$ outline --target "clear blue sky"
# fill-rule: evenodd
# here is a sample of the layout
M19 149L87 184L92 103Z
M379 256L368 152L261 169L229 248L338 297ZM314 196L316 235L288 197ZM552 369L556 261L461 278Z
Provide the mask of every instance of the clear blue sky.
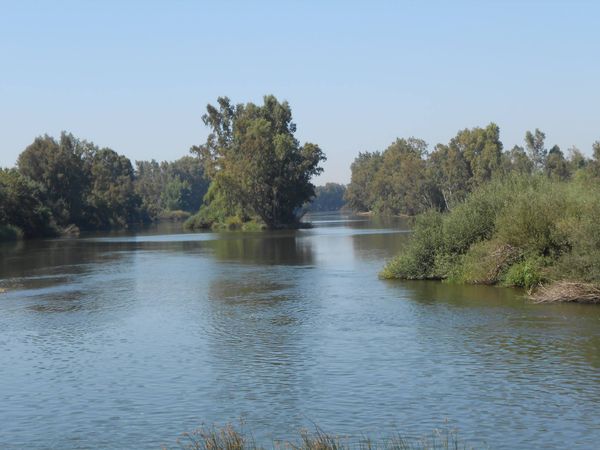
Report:
M547 133L549 145L557 143L565 150L573 144L590 155L592 142L600 137L600 2L566 1L437 1L301 1L212 1L208 2L60 1L0 1L0 166L10 166L35 136L46 133L57 136L62 129L137 159L171 160L187 154L190 146L202 142L208 132L200 120L206 104L225 94L235 102L258 101L268 92L291 102L300 140L318 143L329 157L319 181L349 181L349 166L359 151L383 149L397 137L417 136L432 145L449 140L459 129L497 122L506 148L523 141L524 131L538 127Z

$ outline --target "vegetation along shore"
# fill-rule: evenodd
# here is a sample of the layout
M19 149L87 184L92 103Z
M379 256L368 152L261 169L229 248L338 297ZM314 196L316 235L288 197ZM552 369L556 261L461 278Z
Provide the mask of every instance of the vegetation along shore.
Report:
M321 211L346 208L359 214L409 216L414 218L414 232L405 250L385 266L380 277L388 279L430 279L525 288L533 300L600 303L600 141L593 144L591 158L575 147L565 154L557 145L547 148L543 131L526 132L523 147L517 146L505 151L497 124L461 130L446 144L437 144L431 151L423 139L411 138L398 139L382 152L360 152L351 167L351 181L348 186L332 183L316 188L310 180L322 173L325 155L317 144L300 142L295 138L296 128L289 103L265 95L262 104L234 104L226 97L219 97L216 107L209 104L202 121L211 130L204 144L191 147L191 154L173 162L135 161L135 167L127 157L64 132L59 139L41 135L20 154L15 168L0 170L0 240L78 234L79 230L113 229L158 220L182 221L186 229L258 230L306 227L301 218L306 210Z
M385 279L417 279L444 280L450 282L524 287L533 300L540 302L555 301L600 302L600 142L593 145L593 158L587 159L578 149L571 149L568 160L557 146L547 150L544 143L545 135L539 130L525 134L526 148L516 147L507 152L502 151L498 128L491 124L484 129L463 130L447 145L439 145L428 155L423 142L414 139L399 140L382 153L360 154L353 166L353 181L348 188L349 201L355 206L380 211L415 214L413 234L407 246L401 254L387 264L380 274Z

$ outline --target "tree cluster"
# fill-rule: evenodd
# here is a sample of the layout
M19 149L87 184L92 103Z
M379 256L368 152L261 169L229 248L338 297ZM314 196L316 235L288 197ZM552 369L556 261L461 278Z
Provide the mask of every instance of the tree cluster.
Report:
M265 96L262 106L251 103L233 105L227 97L219 97L217 106L208 105L203 120L211 131L205 144L192 148L200 157L211 180L204 204L198 214L187 223L190 228L210 227L227 222L238 224L251 221L260 222L268 228L288 227L298 223L298 212L304 203L315 196L315 188L311 181L312 177L323 172L320 164L326 157L317 145L310 143L300 144L295 137L296 125L292 121L292 112L288 102L280 102L273 96Z
M187 156L173 162L137 161L135 171L129 159L108 148L101 148L88 141L78 139L64 131L58 139L46 135L37 138L19 155L16 168L0 169L0 237L13 237L21 235L25 237L52 236L69 227L75 226L80 229L89 230L120 228L133 224L157 219L164 211L173 210L197 211L209 184L204 175L203 167L198 158Z
M58 140L46 135L38 138L19 155L16 168L3 170L2 180L3 194L9 198L0 201L0 219L4 225L9 224L20 228L26 237L49 235L59 229L72 225L86 229L96 229L122 226L139 220L141 215L140 200L134 190L135 175L130 160L108 148L100 148L87 141L77 139L73 135L63 132ZM22 205L17 212L14 208L15 203Z
M527 174L544 173L551 179L566 180L583 173L600 175L600 143L594 143L594 158L588 159L577 148L570 148L567 158L558 146L547 149L545 142L545 134L537 129L533 132L528 131L525 136L525 147L516 146L506 152L500 139L500 130L496 124L491 123L484 128L463 129L447 144L437 144L430 153L425 142L417 138L398 139L382 152L361 152L351 166L352 176L346 194L346 200L351 208L358 211L371 211L378 214L399 214L414 215L429 209L450 210L465 199L469 193L496 177L509 174Z

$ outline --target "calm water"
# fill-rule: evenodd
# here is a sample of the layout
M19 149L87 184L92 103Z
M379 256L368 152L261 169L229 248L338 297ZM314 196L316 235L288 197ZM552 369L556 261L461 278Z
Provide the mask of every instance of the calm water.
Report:
M529 305L514 290L480 287L455 287L432 282L387 282L376 279L383 262L403 245L407 236L403 223L381 224L358 218L315 216L315 228L293 232L263 233L183 234L173 225L130 235L93 236L81 239L28 242L0 247L0 286L8 290L0 296L0 448L159 448L202 423L213 424L243 419L259 441L281 438L315 422L327 431L348 435L380 435L399 431L407 435L424 435L448 421L465 439L484 440L491 449L561 448L600 449L600 307L576 305Z

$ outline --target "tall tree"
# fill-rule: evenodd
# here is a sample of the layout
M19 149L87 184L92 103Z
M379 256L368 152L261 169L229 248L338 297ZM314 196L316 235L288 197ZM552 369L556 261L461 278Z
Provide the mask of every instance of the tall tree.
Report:
M438 144L433 152L430 154L428 162L428 177L438 188L442 196L444 209L449 210L456 204L464 199L470 190L470 180L471 176L470 167L462 152L455 146L451 146Z
M470 171L472 175L472 183L476 186L484 183L490 180L495 172L500 168L501 164L502 150L503 146L499 137L500 129L495 123L491 123L484 128L479 127L461 130L449 143L449 147L462 154L469 164Z
M436 200L426 176L426 164L424 158L427 148L425 141L414 138L398 139L384 151L382 163L375 176L372 187L377 199L373 207L375 212L387 214L415 214L425 209L436 206Z
M525 137L526 146L529 157L533 163L533 167L535 171L540 171L544 169L548 152L545 146L545 140L546 136L543 132L536 128L534 133L527 131Z
M582 152L577 148L577 147L573 146L568 149L568 159L569 169L572 174L574 174L579 171L585 169L588 163L588 160Z
M45 197L42 185L23 175L14 169L0 169L0 225L10 225L18 227L23 233L25 237L34 237L47 236L57 233L50 210L45 204Z
M595 178L600 179L600 141L596 141L593 143L592 150L593 152L592 159L589 163L587 169L589 174Z
M140 212L141 200L134 190L134 173L132 165L128 158L108 148L96 149L89 156L91 188L87 198L88 210L87 225L92 228L102 228L123 227L130 223L140 221Z
M372 187L376 175L382 163L383 158L380 152L360 152L351 165L351 181L347 189L345 196L347 203L353 210L365 212L372 210L374 203L375 194Z
M85 141L80 141L70 134L63 132L58 141L49 136L39 137L19 155L17 163L18 169L21 173L44 186L50 207L56 220L62 225L81 222L84 218L85 200L89 186L89 174L86 170L84 159L90 144Z
M564 180L568 179L570 175L569 166L567 161L564 157L564 155L560 148L556 145L549 150L546 160L545 170L548 177L553 178L559 180Z
M524 148L520 146L515 145L510 151L507 156L509 161L509 167L507 168L508 172L513 172L521 174L531 174L533 170L533 163L526 153Z

